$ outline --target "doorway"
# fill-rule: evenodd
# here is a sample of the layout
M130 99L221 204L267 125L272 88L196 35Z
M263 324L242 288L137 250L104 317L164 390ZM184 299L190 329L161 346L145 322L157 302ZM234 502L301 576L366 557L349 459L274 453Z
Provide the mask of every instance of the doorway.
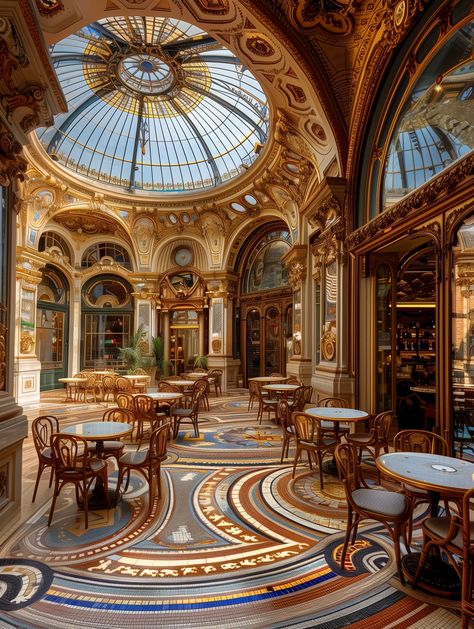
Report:
M170 360L172 367L172 373L179 375L187 371L192 371L196 357L199 355L199 325L198 312L194 310L184 309L176 309L171 312L170 331Z

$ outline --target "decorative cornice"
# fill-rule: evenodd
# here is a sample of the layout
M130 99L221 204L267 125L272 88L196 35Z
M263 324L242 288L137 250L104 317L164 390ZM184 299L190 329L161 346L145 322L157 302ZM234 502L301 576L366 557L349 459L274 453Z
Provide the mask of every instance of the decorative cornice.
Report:
M282 258L282 262L288 271L289 283L295 291L301 287L306 279L307 271L306 259L307 257L307 245L294 245Z
M397 204L382 213L370 222L352 233L346 240L346 245L350 251L365 242L379 235L385 230L396 225L411 213L419 211L427 205L432 205L446 194L451 193L462 183L473 175L474 171L474 152L473 152L435 177L420 188L414 191Z
M0 118L0 185L5 186L11 185L15 179L24 180L24 175L27 169L27 162L21 155L22 148L20 143L16 140L13 134L6 124Z

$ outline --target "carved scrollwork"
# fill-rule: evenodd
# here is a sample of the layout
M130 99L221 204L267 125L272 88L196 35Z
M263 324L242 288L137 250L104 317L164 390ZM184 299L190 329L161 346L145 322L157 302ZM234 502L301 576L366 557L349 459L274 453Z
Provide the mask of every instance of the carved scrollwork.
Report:
M299 261L294 261L290 266L288 273L289 282L291 286L295 289L301 287L306 277L306 266L303 262Z
M6 186L10 185L15 178L24 181L24 174L27 169L27 161L20 155L22 148L20 143L16 141L13 135L7 127L0 122L0 185Z
M7 342L6 338L7 334L7 327L2 323L0 323L0 389L1 391L5 390L6 386L6 352ZM1 310L5 311L5 306L2 304L0 304Z
M432 203L441 196L454 191L457 186L471 178L474 172L474 154L469 154L460 163L452 166L444 171L434 179L410 194L404 199L378 216L369 223L352 233L346 240L347 248L352 249L364 242L377 236L387 228L396 225L411 213L419 211L424 206Z
M32 353L35 345L35 339L34 335L30 334L31 333L25 331L21 333L20 338L20 352L23 354L28 354Z
M336 336L333 330L333 323L331 322L328 329L326 330L321 338L321 349L322 355L324 360L329 361L334 361L336 354Z

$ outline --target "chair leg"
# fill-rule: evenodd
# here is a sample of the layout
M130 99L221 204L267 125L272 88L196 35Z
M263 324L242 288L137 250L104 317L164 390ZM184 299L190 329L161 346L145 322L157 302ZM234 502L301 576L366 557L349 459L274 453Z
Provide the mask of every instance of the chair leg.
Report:
M295 475L296 467L298 462L301 455L301 449L297 444L293 465L292 479L294 479Z
M405 580L401 564L400 539L401 530L399 525L394 525L392 537L394 545L395 556L397 568L401 584L405 586Z
M51 506L48 521L48 527L50 526L55 508L56 500L60 490L59 487L59 483L56 478L55 486Z
M83 488L82 495L83 503L84 515L84 519L85 529L89 528L88 527L88 497L87 484L85 483Z
M349 543L350 535L353 524L353 510L349 505L348 511L346 531L343 548L341 556L341 569L344 569L345 560Z
M44 469L45 469L45 465L44 464L40 464L37 474L32 501L33 503L35 500L37 491L39 483L40 478ZM48 486L51 486L51 482L52 478L50 480L50 485ZM53 467L51 467L51 471L53 471Z

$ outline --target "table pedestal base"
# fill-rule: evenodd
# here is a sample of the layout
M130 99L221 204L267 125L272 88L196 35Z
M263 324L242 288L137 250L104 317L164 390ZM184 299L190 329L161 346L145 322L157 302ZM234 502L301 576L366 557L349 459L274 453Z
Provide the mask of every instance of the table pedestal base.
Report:
M107 509L107 505L106 494L102 486L93 489L88 495L88 510L100 510ZM115 508L121 499L121 493L110 489L107 492L109 503L109 508ZM80 509L83 509L83 502L80 497L78 504Z
M334 458L330 458L332 459L328 459L322 463L322 468L323 472L329 475L336 476L338 476L338 471L336 463Z
M445 598L460 599L461 595L461 582L456 572L448 562L444 561L439 557L432 555L427 558L422 572L420 578L415 587L428 593ZM412 585L421 554L419 553L406 554L402 559L402 568L407 581Z

